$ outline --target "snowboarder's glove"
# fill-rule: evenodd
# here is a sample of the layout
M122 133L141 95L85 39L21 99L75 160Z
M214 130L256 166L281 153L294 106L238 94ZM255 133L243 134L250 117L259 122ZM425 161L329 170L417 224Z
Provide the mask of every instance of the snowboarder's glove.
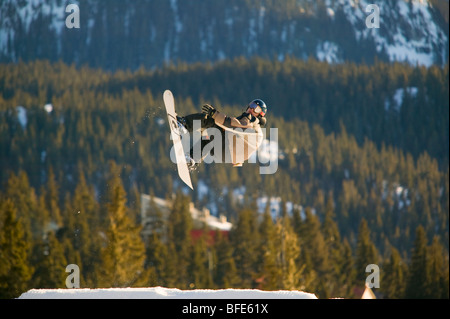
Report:
M258 117L260 126L262 127L266 127L265 126L267 122L267 119L264 117Z
M209 115L211 117L215 116L214 115L217 111L214 107L208 104L206 104L202 106L202 113Z

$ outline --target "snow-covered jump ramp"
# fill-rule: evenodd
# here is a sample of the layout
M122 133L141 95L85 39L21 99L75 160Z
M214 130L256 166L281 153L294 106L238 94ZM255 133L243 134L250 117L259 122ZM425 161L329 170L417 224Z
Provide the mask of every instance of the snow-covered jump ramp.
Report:
M299 291L267 291L248 289L198 290L181 290L172 288L154 287L152 288L119 288L97 289L33 289L22 294L18 299L318 299L314 294Z

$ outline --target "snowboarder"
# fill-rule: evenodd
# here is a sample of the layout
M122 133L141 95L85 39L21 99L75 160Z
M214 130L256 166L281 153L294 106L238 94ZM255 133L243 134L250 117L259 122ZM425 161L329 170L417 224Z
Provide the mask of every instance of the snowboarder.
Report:
M266 126L266 119L267 105L260 99L255 99L248 104L246 110L240 116L236 117L228 116L220 112L212 106L208 104L202 105L202 112L188 115L184 117L177 116L178 124L182 130L185 129L191 134L194 129L194 121L200 121L202 132L210 128L217 128L221 133L222 141L222 162L225 162L225 155L227 151L231 151L231 161L234 167L238 167L242 166L243 161L247 160L253 152L254 153L262 142L262 132L261 127ZM212 142L215 136L210 139L200 139L201 154L195 154L196 145L192 146L188 155L185 156L190 170L196 169L199 164L209 153L204 154L203 150L208 144ZM236 147L236 139L243 141L244 148ZM233 135L234 139L226 139L226 132Z

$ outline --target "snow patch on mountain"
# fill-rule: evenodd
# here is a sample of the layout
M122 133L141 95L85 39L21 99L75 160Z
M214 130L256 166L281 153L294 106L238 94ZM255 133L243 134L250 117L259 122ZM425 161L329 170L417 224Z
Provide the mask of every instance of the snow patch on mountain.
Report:
M17 117L20 124L23 129L25 129L27 125L28 119L27 114L27 110L22 106L17 106L16 109L17 113Z
M418 88L416 87L408 87L406 88L400 88L396 90L392 97L392 99L386 99L385 102L385 110L388 111L393 110L399 113L401 109L405 95L406 94L412 98L416 97L418 93Z
M319 43L316 49L316 55L318 60L321 61L325 61L329 63L338 63L343 61L339 58L339 47L336 43L328 41L324 41L324 42Z

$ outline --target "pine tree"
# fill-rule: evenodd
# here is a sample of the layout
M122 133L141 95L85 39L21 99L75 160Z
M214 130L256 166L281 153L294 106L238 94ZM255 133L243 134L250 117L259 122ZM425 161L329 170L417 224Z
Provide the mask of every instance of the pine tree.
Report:
M326 275L328 279L325 283L325 290L329 296L338 297L346 296L347 292L347 288L350 283L346 282L348 279L350 274L345 266L352 261L346 260L346 258L353 259L350 251L350 254L346 254L344 244L342 241L337 224L334 220L334 212L332 195L330 194L327 201L325 210L325 218L321 228L328 252L327 252L330 265L330 273Z
M255 270L257 266L258 256L255 252L257 252L259 240L258 235L256 212L251 209L244 209L238 214L238 219L234 227L230 233L230 237L234 250L234 258L238 275L241 279L240 287L245 288L254 288L255 284Z
M279 246L276 246L275 237L276 230L270 212L270 202L268 202L259 229L261 241L258 249L261 253L261 260L257 263L263 266L260 270L260 276L262 280L262 288L266 290L274 290L279 289L279 269L277 263L277 250L279 250Z
M155 286L166 286L166 279L167 267L166 267L168 256L167 246L163 244L161 238L161 234L154 232L148 237L146 248L146 258L145 268L149 269L149 268L153 269L154 275L149 280L150 285Z
M48 174L48 179L47 184L43 192L45 201L46 208L50 215L50 223L54 223L56 227L60 227L62 224L62 220L60 211L59 198L59 188L57 183L55 179L55 175L51 167Z
M342 296L352 297L353 293L352 291L354 286L355 278L356 274L354 266L354 259L351 246L347 239L344 239L343 246L343 250L342 257L340 261L340 272L337 276L337 284L339 287L339 295L337 296L344 297Z
M433 239L432 245L429 248L429 256L428 261L430 269L430 281L428 289L430 293L430 297L434 299L449 299L449 279L448 275L449 271L448 258L443 247L439 241L439 239L436 235Z
M145 268L149 269L153 269L149 279L149 285L154 286L167 286L166 279L168 256L168 252L167 245L162 241L167 240L167 227L166 222L163 217L163 214L156 204L153 198L153 194L151 194L149 206L146 216L148 216L150 221L148 222L146 226L151 233L148 235L146 245L146 257Z
M101 252L102 259L100 267L100 272L99 287L122 287L135 286L140 284L145 258L145 248L142 240L140 234L141 227L135 225L127 214L126 199L126 194L124 190L118 173L118 169L114 163L110 163L110 176L108 182L109 187L107 197L109 201L106 204L105 211L107 212L106 245Z
M411 257L411 262L409 267L405 293L405 298L414 299L429 298L430 296L429 286L430 282L430 272L427 260L427 242L424 228L421 225L416 228L416 237L415 239Z
M68 274L65 271L68 264L64 254L64 247L58 240L53 232L48 232L45 238L34 247L33 258L36 265L36 270L33 276L33 285L37 288L65 288L65 280Z
M216 238L215 246L216 260L217 258L216 265L214 271L214 281L217 287L225 289L228 288L237 288L239 279L237 275L237 271L233 256L233 248L228 238L223 234L219 231L216 231Z
M10 174L5 186L5 190L4 197L12 200L19 218L21 218L25 228L25 236L32 236L26 240L31 241L33 237L38 236L36 237L42 236L42 230L46 217L42 216L41 212L38 208L38 201L34 190L30 185L28 177L25 171L20 171L18 175Z
M65 227L64 236L71 244L74 250L79 253L81 262L80 268L81 274L81 279L87 287L93 287L97 286L97 277L100 261L101 239L99 233L100 226L98 219L98 215L99 206L94 197L92 188L87 185L84 175L81 171L79 177L79 181L76 187L72 198L66 202L64 211Z
M387 262L383 266L383 271L381 274L380 283L380 287L382 291L385 296L385 298L396 299L402 298L404 295L404 291L406 278L406 274L407 268L405 263L403 262L398 250L391 246L391 254Z
M278 270L278 289L294 290L299 288L299 283L303 270L297 263L300 253L300 248L298 243L298 239L292 228L288 217L286 217L279 219L275 226L275 243L276 247L279 247L276 257L276 266Z
M292 218L292 226L295 232L298 236L300 236L302 229L302 225L303 221L302 221L300 209L296 208L293 209Z
M212 259L212 252L207 246L207 240L208 232L204 231L201 237L197 239L191 248L190 258L190 262L188 268L188 272L190 279L189 287L199 289L209 289L213 288Z
M303 259L308 270L313 270L317 275L317 279L315 283L314 291L322 297L326 297L329 293L326 288L326 284L329 280L328 277L331 271L331 267L328 258L328 253L326 243L321 231L321 225L317 216L312 213L311 208L307 207L305 211L306 218L302 224L301 230L299 236L301 244Z
M370 237L370 231L368 227L367 221L363 218L361 222L359 227L358 234L355 265L356 267L356 280L358 286L364 287L367 275L366 271L366 267L371 264L378 264L378 253L376 248Z
M184 260L182 266L184 269L183 274L179 272L180 265L178 261L177 251L176 251L174 242L168 240L167 245L167 257L164 264L164 281L167 287L172 288L181 288L185 289L188 288L188 283L186 267L187 267L187 260Z
M190 212L190 202L188 197L179 192L173 201L171 210L169 214L167 235L170 263L174 272L174 278L170 278L170 280L174 280L180 287L185 288L189 287L189 279L188 268L192 243L191 237L192 223L192 218Z
M12 201L8 199L0 204L0 293L0 298L16 298L29 287L29 281L32 275L33 269L29 261L29 244L25 237L25 233L23 225L16 215L16 209Z

